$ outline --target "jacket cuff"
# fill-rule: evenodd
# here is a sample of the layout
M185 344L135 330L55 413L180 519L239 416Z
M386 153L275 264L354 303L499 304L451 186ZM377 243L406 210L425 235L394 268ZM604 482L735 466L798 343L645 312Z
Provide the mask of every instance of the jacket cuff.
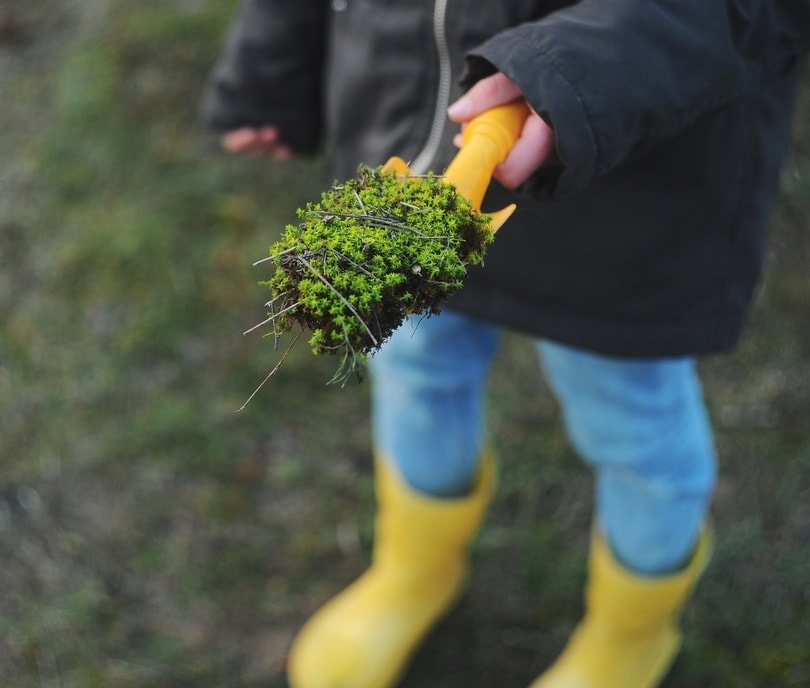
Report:
M251 104L248 99L240 98L239 94L231 95L226 87L220 84L209 89L203 100L200 111L200 118L203 124L217 132L223 133L244 127L272 125L278 127L284 143L292 148L297 155L314 155L319 151L321 136L320 112L312 107L290 108L283 109L277 108L270 111L264 106Z
M462 86L467 87L498 70L517 83L529 103L554 131L556 142L556 159L552 165L542 167L527 183L546 196L560 197L585 188L597 174L599 151L585 105L571 84L554 64L552 60L521 34L519 27L493 37L467 56L467 68L462 79Z

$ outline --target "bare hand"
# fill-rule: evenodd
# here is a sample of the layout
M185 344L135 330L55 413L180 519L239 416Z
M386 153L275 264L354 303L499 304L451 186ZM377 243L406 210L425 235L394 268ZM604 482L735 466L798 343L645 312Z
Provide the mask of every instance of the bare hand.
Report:
M225 150L232 153L245 153L260 156L266 156L278 160L289 160L293 155L293 149L281 142L279 130L272 126L263 126L261 127L245 127L229 132L222 137L222 145Z
M538 169L554 150L555 144L554 132L532 108L525 123L521 135L504 162L496 168L493 176L507 188L513 189L523 183L534 171ZM448 108L448 115L452 121L460 123L464 125L476 116L487 110L523 97L518 85L500 72L480 80L466 93ZM460 146L460 134L456 139L456 144Z

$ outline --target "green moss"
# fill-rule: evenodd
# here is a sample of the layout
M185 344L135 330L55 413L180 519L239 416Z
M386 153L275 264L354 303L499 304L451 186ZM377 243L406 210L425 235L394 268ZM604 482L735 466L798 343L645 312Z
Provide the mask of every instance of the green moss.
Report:
M468 265L480 263L493 236L489 217L476 211L453 185L432 174L404 180L379 168L360 167L356 178L334 185L315 203L298 210L300 224L287 226L280 240L270 248L270 260L278 269L265 284L271 293L267 323L273 326L269 334L276 337L298 326L311 330L310 346L315 354L339 354L342 358L336 379L345 379L369 353L379 348L409 314L437 314L443 301L462 285Z

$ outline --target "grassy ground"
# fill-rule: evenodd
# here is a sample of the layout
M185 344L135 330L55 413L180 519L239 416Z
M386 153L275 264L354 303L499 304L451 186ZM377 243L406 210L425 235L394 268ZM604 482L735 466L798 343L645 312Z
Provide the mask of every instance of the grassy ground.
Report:
M335 367L299 346L277 376L243 412L234 412L279 358L266 339L241 333L263 317L262 270L252 266L301 203L318 195L325 181L317 161L282 166L223 157L195 121L198 98L234 3L209 0L0 3L0 461L0 687L284 687L283 662L291 637L311 610L365 567L370 546L372 504L366 385L324 386ZM810 104L806 95L774 222L770 265L747 335L735 354L703 363L708 400L716 426L723 473L714 508L718 553L686 616L687 644L665 688L807 686L810 682L810 336L807 306L810 295ZM553 658L579 614L590 509L591 478L572 455L526 342L508 336L492 379L491 425L504 468L498 498L477 547L470 594L432 637L402 686L524 686Z

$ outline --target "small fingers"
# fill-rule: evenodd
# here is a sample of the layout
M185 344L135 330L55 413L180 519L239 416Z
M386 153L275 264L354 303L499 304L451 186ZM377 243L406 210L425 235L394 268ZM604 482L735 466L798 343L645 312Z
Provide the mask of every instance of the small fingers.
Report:
M513 189L519 186L524 182L544 163L554 150L555 144L555 138L553 130L536 113L532 113L527 119L521 134L505 161L495 169L493 176L506 188Z
M280 135L277 128L269 126L255 128L251 127L246 127L226 133L222 139L223 148L227 151L233 153L247 153L255 155L264 155L279 160L286 160L292 157L293 152L290 147L280 142Z
M229 152L234 153L239 153L247 151L254 147L258 142L258 136L256 130L249 128L243 128L228 132L222 137L221 142L224 149Z
M479 114L494 107L508 103L523 96L517 84L502 73L498 72L477 82L474 86L450 106L447 111L450 119L456 122L463 122L468 121Z

